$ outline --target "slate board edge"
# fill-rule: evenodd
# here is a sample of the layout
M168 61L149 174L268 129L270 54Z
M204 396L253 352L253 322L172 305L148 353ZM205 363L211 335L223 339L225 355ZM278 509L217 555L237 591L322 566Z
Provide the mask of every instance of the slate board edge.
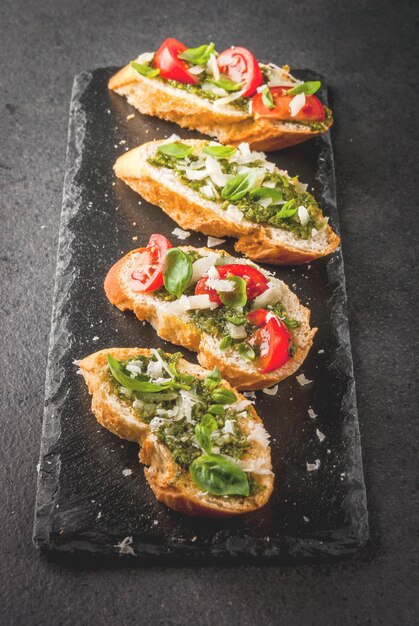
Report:
M88 544L90 553L92 549L91 537L67 538L65 545L50 536L50 524L55 502L60 471L60 456L48 454L61 435L59 422L54 415L54 402L65 400L61 386L63 378L54 379L53 374L59 372L56 350L58 337L66 332L64 317L60 314L67 304L66 296L61 296L64 285L70 286L75 277L71 270L71 240L64 237L70 220L77 212L72 207L70 190L81 163L84 134L86 120L79 106L80 99L93 77L93 72L83 72L75 77L71 99L67 154L59 238L50 341L45 390L45 402L38 479L33 540L38 549L84 554ZM348 322L345 314L345 323L335 327L338 335L350 356L346 369L349 385L342 402L348 415L346 436L359 445L348 447L348 460L356 470L350 475L357 483L352 492L357 501L362 522L357 529L352 516L349 531L341 543L338 558L351 555L368 541L368 517L364 484L355 391ZM264 541L250 550L247 542L242 546L222 545L219 556L226 558L225 548L229 557L258 557L289 561L290 557L279 559L286 544L288 554L295 552L295 559L316 559L333 556L336 539L333 546L328 544L326 536L325 541L304 539L305 548L301 549L299 538L285 536L268 547ZM195 549L193 545L186 547L169 542L164 546L156 546L142 542L134 542L136 556L164 558L179 551L185 557L202 557L207 551ZM333 297L334 307L346 307L346 293L342 254L340 250L330 260L328 271L338 287ZM322 151L328 160L328 166L333 169L334 163L330 134L321 138L324 143ZM109 550L98 545L93 553L99 556L110 556ZM335 204L336 194L334 186L328 198L322 198L325 203ZM212 556L218 558L213 545L208 544ZM335 214L335 227L339 231L338 215ZM118 554L116 546L112 555Z

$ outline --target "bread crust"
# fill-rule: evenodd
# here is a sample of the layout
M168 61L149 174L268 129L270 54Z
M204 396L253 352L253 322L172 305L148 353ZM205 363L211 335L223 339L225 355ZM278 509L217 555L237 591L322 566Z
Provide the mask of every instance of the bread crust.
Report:
M211 517L230 517L244 514L263 507L269 499L273 490L274 478L270 456L270 447L263 449L259 444L251 442L250 449L243 458L256 458L261 460L265 469L271 472L258 476L257 480L263 488L259 493L247 498L225 498L202 494L194 484L188 472L176 464L170 451L164 443L160 442L152 432L148 424L142 421L128 405L112 393L105 374L108 353L120 360L140 355L150 355L150 349L134 348L108 348L90 355L80 362L79 366L88 386L89 392L92 396L92 411L100 424L121 438L136 442L141 446L139 457L140 461L147 466L144 471L147 480L157 499L171 509L187 515ZM209 373L198 366L181 359L178 366L181 370L201 378ZM262 423L252 406L248 420L251 424ZM251 430L244 420L240 425L247 433ZM232 389L227 382L223 381L225 387ZM245 400L238 393L238 400Z
M127 98L130 103L142 113L154 116L177 123L180 127L197 130L212 137L216 137L221 143L237 145L243 142L249 143L252 149L268 152L292 146L327 132L333 123L332 118L323 131L315 130L301 124L258 118L244 112L227 109L216 111L211 102L195 96L181 89L174 88L160 81L147 78L139 74L128 64L115 74L108 83L109 89Z
M217 365L223 377L240 390L258 390L279 382L297 371L305 359L312 345L317 328L310 328L310 311L299 303L297 296L286 287L288 297L294 308L298 309L301 322L301 337L295 354L282 368L264 374L247 364L242 366L236 359L227 359L228 354L215 349L211 336L199 329L188 317L171 313L162 309L161 302L152 293L139 295L131 292L126 280L126 271L134 260L136 254L140 253L145 248L140 248L131 251L110 268L104 284L105 292L110 302L122 310L132 310L138 319L142 321L146 320L154 327L159 337L174 344L179 345L198 353L197 357L200 364L207 369L212 369ZM201 247L201 251L221 253L221 251Z
M273 229L246 221L236 222L227 219L211 208L212 202L204 203L198 193L192 192L186 186L183 194L152 174L155 169L147 163L146 158L150 148L159 142L154 141L144 144L122 154L113 165L116 176L122 180L150 203L158 206L184 229L193 229L206 235L238 237L238 241L235 245L235 249L256 261L280 265L295 265L307 263L332 253L340 245L340 238L328 225L326 226L327 244L322 248L304 249L274 238ZM200 141L186 140L186 143L200 145Z

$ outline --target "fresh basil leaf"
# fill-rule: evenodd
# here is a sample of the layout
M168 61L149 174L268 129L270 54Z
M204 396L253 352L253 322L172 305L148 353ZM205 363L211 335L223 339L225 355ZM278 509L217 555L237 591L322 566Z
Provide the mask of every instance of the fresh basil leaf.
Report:
M256 180L256 172L247 172L249 173L240 174L229 180L222 190L221 193L222 197L231 201L239 200L254 187Z
M117 359L115 359L111 354L107 354L107 359L110 372L117 382L118 382L125 388L144 393L155 393L169 389L173 387L173 385L171 381L167 383L159 384L145 380L141 380L132 378L125 373L122 366Z
M209 145L204 148L202 152L217 159L228 158L235 153L237 149L232 146L209 146Z
M306 95L311 95L317 92L321 86L321 81L307 81L296 86L286 92L286 95L297 95L303 93Z
M226 388L222 387L223 388L216 389L212 392L211 397L216 404L222 404L220 405L231 404L236 402L237 398L235 394L230 390Z
M296 213L298 209L296 201L293 199L291 199L282 206L280 210L276 215L276 217L281 218L287 218L292 216Z
M268 86L266 84L262 92L262 101L265 106L269 109L274 109L275 105L272 94Z
M255 200L268 197L268 198L272 198L273 202L280 202L283 200L283 196L281 192L274 188L264 187L259 187L252 190L249 195L250 199Z
M217 430L218 426L216 421L214 417L210 413L206 413L201 420L200 424L201 423L203 427L204 427L211 432ZM220 408L224 411L223 407ZM212 405L214 407L218 405ZM210 407L209 411L212 408Z
M245 306L247 301L246 286L246 281L242 278L238 276L230 275L226 278L236 284L233 291L218 292L219 297L223 304L229 308L234 308L238 306Z
M193 270L191 260L187 254L178 248L170 248L166 254L163 275L164 286L168 292L175 295L179 298L187 288L192 277Z
M274 312L284 323L288 328L293 329L298 327L302 324L299 321L293 318L289 318L285 313L285 310L282 304L278 301L273 305L267 307Z
M207 45L203 45L196 48L190 48L178 55L178 58L184 60L193 65L200 65L205 66L207 63L212 53L215 53L215 44L211 42L211 43Z
M205 378L204 382L204 386L209 389L214 389L219 385L222 380L222 378L219 370L216 366L209 375Z
M193 150L193 146L186 145L180 142L172 142L174 143L164 144L158 147L158 152L167 156L171 158L182 159L189 155Z
M208 409L208 412L215 415L224 415L225 411L224 406L219 404L212 404L214 405L210 405ZM217 425L214 419L215 424L217 429Z
M229 335L225 335L221 341L220 340L219 346L220 350L224 351L228 349L232 345L233 341L232 337Z
M232 92L238 91L241 89L242 85L231 80L225 77L220 77L218 80L207 77L206 81L225 90L225 91Z
M200 446L205 452L210 453L212 449L211 431L204 426L200 421L195 427L194 432L195 430L195 435L197 439Z
M144 64L140 64L134 61L131 61L130 64L139 74L148 78L152 78L156 76L161 72L158 68L154 68L148 65Z
M239 313L233 313L235 312L231 313L226 313L225 316L226 320L233 324L239 326L245 324L248 318L244 315Z
M240 355L241 356L245 359L250 361L254 360L256 356L255 352L251 346L247 343L241 343L237 345L237 350Z
M244 471L237 465L222 455L210 454L199 456L192 464L189 469L192 479L199 488L214 495L220 496L229 495L248 496L250 492L248 480Z

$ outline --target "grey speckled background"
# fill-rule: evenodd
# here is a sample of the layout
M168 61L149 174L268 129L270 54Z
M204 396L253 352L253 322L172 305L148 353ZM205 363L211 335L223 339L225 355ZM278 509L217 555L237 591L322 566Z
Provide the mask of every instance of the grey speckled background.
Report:
M413 624L418 610L417 580L418 576L418 422L414 394L416 316L413 309L416 282L413 250L419 224L414 181L419 145L416 102L413 97L418 73L418 2L358 1L199 2L142 2L3 0L0 6L2 76L0 134L2 339L1 458L2 493L0 553L0 624L287 624ZM220 50L233 42L249 46L258 56L318 70L328 76L337 123L333 131L341 225L350 309L350 321L372 538L371 546L354 561L339 564L288 568L269 566L111 569L71 567L41 559L31 543L32 523L53 284L67 133L68 106L73 75L85 69L122 63L140 50L151 48L169 34L192 43L215 39Z

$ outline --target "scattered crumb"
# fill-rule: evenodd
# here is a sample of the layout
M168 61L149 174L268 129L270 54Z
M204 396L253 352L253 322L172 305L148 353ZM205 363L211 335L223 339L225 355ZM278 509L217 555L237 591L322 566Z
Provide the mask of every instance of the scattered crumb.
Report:
M320 442L323 442L325 438L325 435L318 429L316 429L316 434Z
M175 228L172 232L172 234L176 236L179 239L183 240L188 238L192 234L188 231L186 231L180 228Z
M96 517L96 519L100 519L102 517L102 513L103 512L99 511Z
M266 388L262 389L263 393L267 395L276 395L278 390L278 384L270 388Z
M194 542L197 540L197 536L193 536L195 537L192 537L191 541Z
M92 341L98 341L99 339L99 337L98 336L94 336L92 339Z
M128 476L130 476L133 472L133 470L127 468L122 471L122 474L127 477Z
M308 523L310 521L309 518L304 515L303 514L303 518L304 522Z
M134 226L138 225L137 224L135 221L131 224Z
M132 239L133 241L137 241L138 237L139 236L133 236Z
M324 349L320 349L319 351L318 349L318 354L323 354L325 352Z
M311 419L315 419L317 416L317 415L314 410L310 407L308 410L308 414Z
M243 392L243 395L248 398L256 398L256 395L254 391L250 391L246 392L247 391Z
M321 464L319 459L317 459L312 463L306 462L307 470L309 472L315 471L319 469Z
M312 380L307 379L305 375L304 374L300 374L296 376L296 379L301 386L304 386L309 384L313 382Z
M40 225L42 226L39 228L44 229L46 228L46 225Z
M130 114L125 118L128 120L133 119L135 116L135 114Z
M208 236L207 241L207 247L214 247L221 244L225 243L225 240L210 236Z
M158 525L159 521L158 523L158 520L153 520L153 524L156 525Z
M135 557L135 553L132 547L133 540L133 536L127 536L119 543L115 545L114 546L114 547L119 548L119 554L122 555L134 555Z
M124 139L120 140L119 144L122 145L126 144L126 140L122 140Z
M327 454L331 454L331 450L329 449L327 449Z
M73 361L73 365L78 366L80 365L81 361L80 359L76 359L74 360Z

